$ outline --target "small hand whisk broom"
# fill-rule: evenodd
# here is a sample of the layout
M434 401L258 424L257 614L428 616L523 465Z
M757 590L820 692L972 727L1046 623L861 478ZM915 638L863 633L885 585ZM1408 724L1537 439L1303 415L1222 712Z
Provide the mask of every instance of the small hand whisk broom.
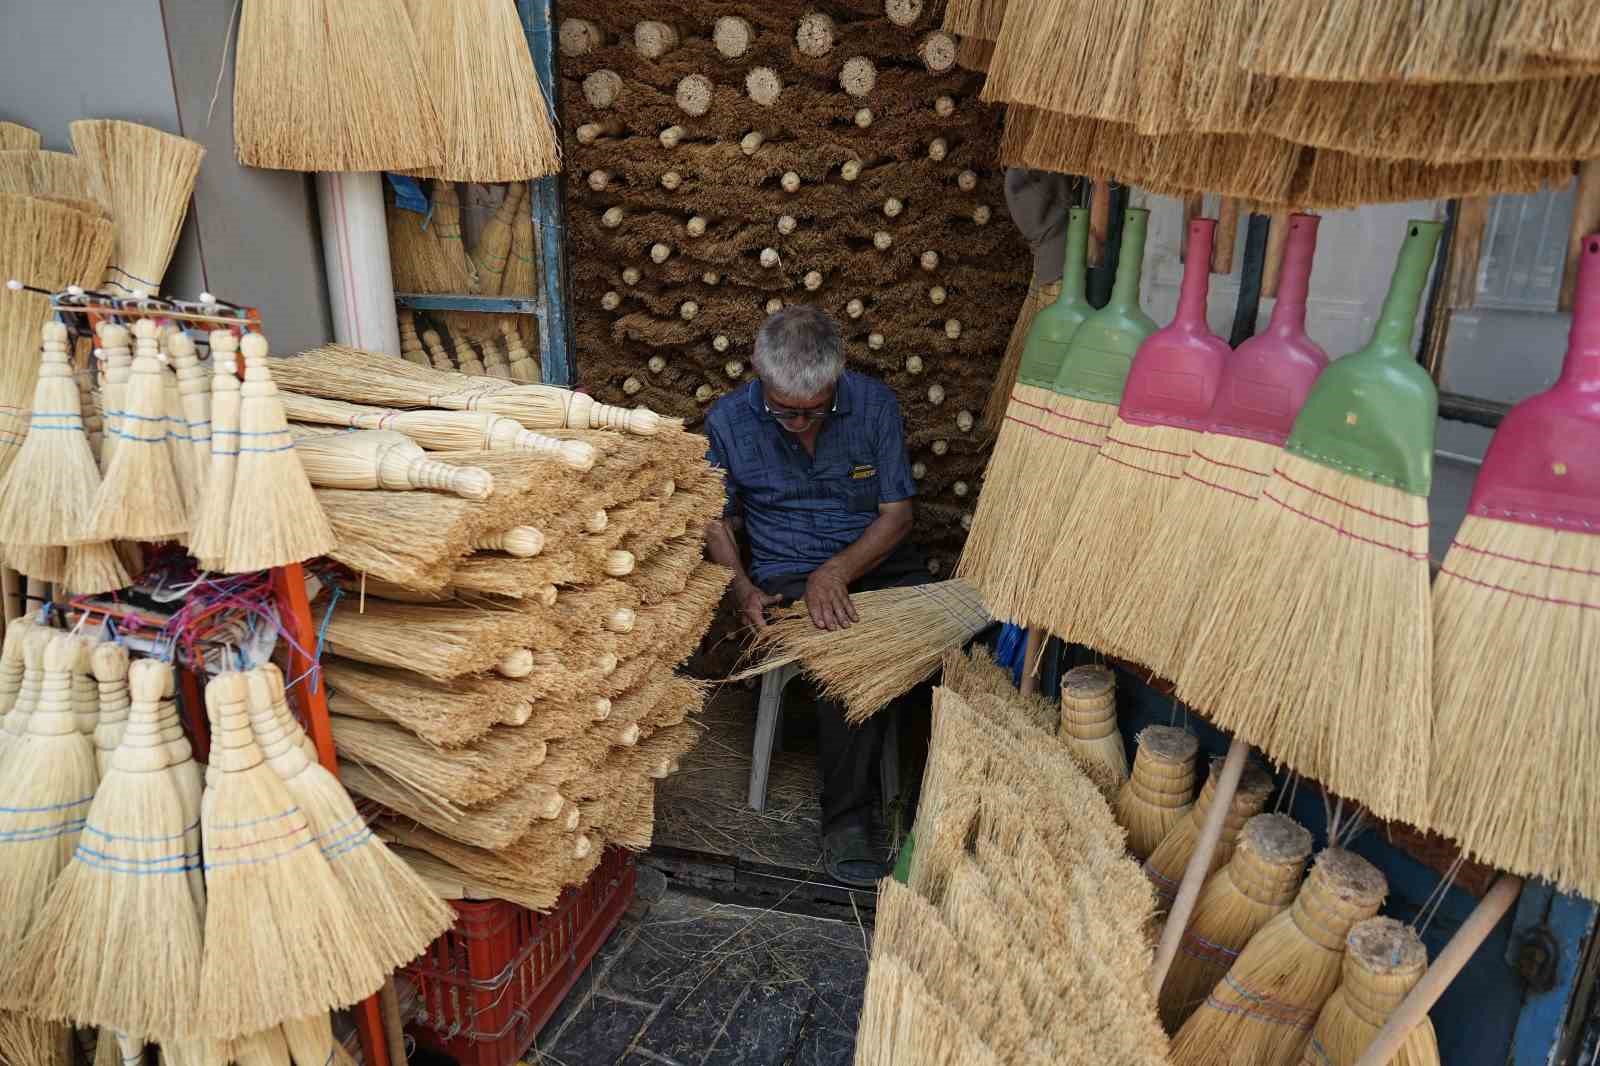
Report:
M282 676L275 667L264 666L246 674L251 726L270 767L282 778L291 796L308 818L322 850L357 914L370 913L376 918L362 929L372 955L387 967L394 968L417 957L438 936L453 924L454 915L448 906L374 836L341 784L327 769L307 758L304 735L285 704Z
M89 526L96 539L163 540L181 536L188 529L187 512L166 444L167 426L164 371L158 355L156 322L141 318L131 327L135 342L134 359L115 434L117 440L112 459L104 473Z
M235 470L223 571L233 573L256 571L313 558L331 551L336 542L291 441L283 408L267 361L268 343L259 333L248 333L239 344L245 363L245 380L240 390L239 455ZM401 366L411 365L399 360L390 360Z
M1300 1066L1354 1066L1392 1013L1422 977L1427 967L1427 952L1415 929L1392 918L1374 917L1354 925L1347 938L1340 983L1324 1007L1299 1060ZM1392 1066L1438 1066L1440 1059L1433 1023L1426 1018L1409 1032L1399 1053L1389 1060Z
M1278 294L1267 329L1241 344L1228 360L1202 437L1196 444L1118 596L1101 617L1092 638L1096 647L1143 664L1157 675L1175 680L1197 622L1206 616L1217 589L1216 572L1237 546L1239 532L1266 484L1311 387L1329 360L1326 354L1305 332L1306 297L1319 217L1297 214L1289 216Z
M295 442L293 453L311 484L335 489L436 490L475 500L485 500L493 493L494 478L483 468L455 466L428 458L422 448L403 433L390 430L357 430L346 433L304 437Z
M200 842L201 809L203 798L203 770L193 756L193 751L179 719L175 676L171 667L164 663L158 663L158 671L162 684L158 723L166 749L170 774L178 788L185 812L185 852L188 862L187 876L192 899L203 926L206 903Z
M3 730L0 734L0 768L8 760L13 750L20 746L27 732L29 719L36 709L43 680L43 657L45 645L52 639L55 631L44 625L25 623L19 626L19 651L22 661L22 671L15 698L3 721Z
M1209 774L1191 811L1167 834L1145 862L1143 869L1156 889L1158 914L1170 910L1191 857L1194 853L1212 802L1223 761L1221 757L1211 759ZM1244 825L1263 809L1273 789L1273 779L1260 765L1248 765L1228 806L1222 830L1204 876L1208 878L1229 861Z
M24 671L23 656L23 638L33 630L33 623L20 617L8 621L4 631L3 642L0 646L0 722L9 713L16 702L21 685ZM0 729L0 750L3 750L4 731Z
M1215 220L1199 217L1189 222L1182 287L1174 321L1147 337L1135 352L1116 415L1097 454L1084 471L1070 511L1058 529L1054 549L1044 572L1053 576L1036 593L1028 618L1040 621L1064 641L1087 642L1100 618L1119 599L1127 566L1149 536L1201 435L1231 349L1210 331L1206 315Z
M500 293L511 250L516 220L522 207L526 186L523 182L512 182L507 188L500 204L480 235L472 256L477 269L478 292L491 295Z
M1311 872L1289 909L1269 921L1249 942L1200 1008L1183 1024L1171 1044L1173 1066L1273 1066L1298 1060L1318 1014L1339 982L1346 937L1355 924L1375 915L1388 889L1385 879L1377 868L1349 851L1330 849L1319 854Z
M1117 820L1128 832L1127 849L1140 860L1147 859L1171 830L1185 818L1193 805L1197 738L1185 729L1165 726L1151 726L1140 732L1131 776L1118 795L1115 810Z
M96 683L100 716L93 732L98 772L103 775L108 771L112 757L118 746L125 730L130 708L130 695L127 677L130 665L127 649L121 645L108 641L96 645L91 654L91 667Z
M240 387L237 375L237 339L230 331L218 330L210 334L212 372L210 386L211 447L199 514L192 524L188 540L189 550L205 569L220 570L227 554L228 532L239 452Z
M499 290L502 295L530 297L535 294L537 283L532 212L525 205L517 214L513 224L509 257ZM514 377L516 381L538 381L537 377Z
M129 668L131 702L126 729L93 801L77 848L16 963L16 986L33 1010L48 1018L104 1027L135 1044L183 1038L196 1029L194 1005L200 999L201 931L186 876L199 863L185 839L190 817L171 769L159 719L161 690L170 671L162 664L142 659ZM107 957L128 960L128 965L104 966Z
M1126 750L1116 717L1115 675L1108 668L1090 665L1071 668L1061 679L1060 721L1058 735L1090 778L1112 804L1130 776Z
M1377 817L1430 825L1426 791L1432 728L1432 615L1429 595L1428 514L1438 393L1428 373L1412 359L1408 345L1442 224L1409 222L1390 290L1368 346L1333 363L1316 381L1269 482L1239 533L1231 565L1213 581L1219 591L1209 616L1199 625L1179 676L1177 697L1268 756L1368 807Z
M1253 935L1290 906L1299 889L1312 846L1311 833L1284 814L1261 814L1247 821L1228 862L1205 882L1159 994L1160 1015L1166 1031L1175 1033L1225 975Z
M168 349L176 379L185 439L193 455L184 465L192 471L192 479L186 487L192 526L204 499L204 481L209 472L211 445L210 404L210 377L197 359L195 342L186 333L176 332L168 339Z
M1595 463L1600 447L1600 233L1581 242L1571 329L1562 372L1554 387L1516 405L1494 433L1477 478L1467 512L1433 587L1435 733L1429 791L1432 826L1461 843L1465 851L1501 869L1549 879L1568 891L1600 895L1600 845L1588 828L1600 806L1581 756L1598 737L1592 714L1584 712L1600 689L1600 472Z

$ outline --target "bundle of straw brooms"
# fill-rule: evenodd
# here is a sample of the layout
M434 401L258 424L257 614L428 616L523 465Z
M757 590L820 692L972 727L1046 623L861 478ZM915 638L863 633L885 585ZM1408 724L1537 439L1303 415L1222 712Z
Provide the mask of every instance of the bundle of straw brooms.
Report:
M1077 0L964 0L947 8L947 25L994 42L983 98L1010 106L1001 159L1013 165L1099 176L1170 194L1217 192L1261 203L1308 208L1348 207L1374 202L1526 191L1567 181L1573 161L1600 155L1591 127L1575 119L1594 107L1596 62L1558 3L1438 2L1374 7L1332 0L1286 5L1254 0L1221 0L1199 5L1153 0L1108 8ZM1065 56L1073 73L1058 76Z

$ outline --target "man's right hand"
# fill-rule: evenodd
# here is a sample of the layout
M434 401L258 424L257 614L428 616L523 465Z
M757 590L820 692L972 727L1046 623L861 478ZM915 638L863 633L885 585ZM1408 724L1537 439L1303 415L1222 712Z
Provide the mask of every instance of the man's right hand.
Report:
M752 582L744 581L735 590L738 604L742 615L747 623L757 629L763 629L767 624L766 609L781 602L781 595L765 593Z

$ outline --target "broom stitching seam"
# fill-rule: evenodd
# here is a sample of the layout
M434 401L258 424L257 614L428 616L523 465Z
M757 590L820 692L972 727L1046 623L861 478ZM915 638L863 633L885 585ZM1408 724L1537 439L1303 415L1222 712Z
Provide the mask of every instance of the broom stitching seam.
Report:
M1271 471L1259 471L1243 465L1218 460L1201 452L1197 448L1191 454L1208 464L1242 472L1254 477L1266 478L1271 475Z
M1064 433L1051 430L1036 424L1024 421L1013 416L1006 416L1007 420L1019 422L1025 426L1035 429L1046 435L1084 446L1098 449L1101 442L1074 437Z
M1409 483L1403 478L1389 475L1367 467L1362 467L1338 457L1310 450L1302 446L1297 446L1292 453L1331 468L1343 471L1377 483L1416 495L1426 495L1426 492L1416 493L1405 486Z
M1287 510L1305 519L1324 526L1341 536L1372 545L1406 556L1414 560L1430 561L1430 556L1425 552L1417 552L1404 548L1388 544L1374 538L1366 537L1344 529L1327 520L1298 509L1275 496L1268 490L1263 492L1263 496Z
M1186 471L1182 475L1182 477L1195 481L1208 487L1235 495L1247 500L1254 501L1259 498L1251 493L1231 488L1216 482L1211 482Z
M273 815L256 818L241 822L233 822L229 823L217 822L212 823L211 830L233 830L248 828L268 822L282 819L299 813L300 808L296 805Z
M1440 573L1475 586L1517 597L1558 606L1568 606L1586 610L1600 610L1600 603L1589 603L1522 591L1470 577L1449 568L1441 567Z
M1058 411L1051 407L1031 403L1017 398L1015 402L1022 406L1029 407L1042 413L1048 417L1060 419L1064 421L1077 422L1097 428L1104 429L1110 429L1111 422L1104 423ZM1023 421L1008 415L1008 417L1018 421ZM1033 423L1023 422L1023 424L1033 426Z
M1115 457L1102 450L1099 455L1100 458L1130 469L1166 479L1175 480L1181 479L1182 474L1165 473L1158 470L1144 467Z
M1261 1020L1273 1024L1284 1025L1306 1030L1311 1029L1320 1008L1312 1009L1297 1007L1264 993L1258 993L1251 990L1230 973L1221 981L1247 1002L1242 1004L1231 1004L1220 1001L1214 993L1208 999L1205 1005L1222 1012Z
M74 861L86 861L91 864L101 864L101 868L108 868L104 863L118 863L133 866L151 866L176 860L198 859L201 854L197 851L187 851L147 858L123 856L90 848L80 842L74 852Z
M308 828L301 825L306 834L306 839L287 850L258 858L238 859L216 862L207 859L203 867L207 871L237 867L268 864L287 857L308 846L315 844L315 839L310 834ZM210 850L219 851L253 847L276 840L284 839L283 835L269 840L231 846L218 846ZM292 833L284 836L292 836Z
M33 807L12 807L0 806L0 813L11 814L43 813L52 811L65 810L92 801L93 796L91 796L50 805Z
M132 863L138 860L123 860L105 861L75 853L73 861L86 867L120 875L137 877L152 876L183 875L202 868L201 863L186 861L191 857L198 859L198 853L186 853L180 857L184 860L181 865L158 869L129 869L116 863Z
M1173 451L1140 444L1120 439L1108 434L1106 444L1114 444L1132 449L1180 458L1187 459L1191 453L1190 451Z
M108 840L117 840L147 843L153 843L183 838L188 834L200 828L200 823L198 819L177 833L158 836L142 836L108 833L91 823L86 826L85 831Z
M52 839L81 831L86 819L79 818L43 826L0 832L0 843L26 843Z
M1280 468L1275 468L1273 473L1299 488L1351 510L1412 529L1429 529L1429 521L1413 522L1400 518L1392 517L1350 502L1298 481Z
M1477 547L1458 540L1452 545L1465 551L1507 561L1588 577L1600 577L1600 570L1572 567L1516 556Z

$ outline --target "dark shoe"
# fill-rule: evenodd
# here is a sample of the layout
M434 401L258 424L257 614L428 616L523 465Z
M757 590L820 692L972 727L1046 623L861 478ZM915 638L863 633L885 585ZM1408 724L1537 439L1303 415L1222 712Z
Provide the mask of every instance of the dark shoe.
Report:
M877 855L864 828L858 825L847 825L826 832L823 836L823 861L826 872L838 882L855 888L872 888L887 874L887 866Z

